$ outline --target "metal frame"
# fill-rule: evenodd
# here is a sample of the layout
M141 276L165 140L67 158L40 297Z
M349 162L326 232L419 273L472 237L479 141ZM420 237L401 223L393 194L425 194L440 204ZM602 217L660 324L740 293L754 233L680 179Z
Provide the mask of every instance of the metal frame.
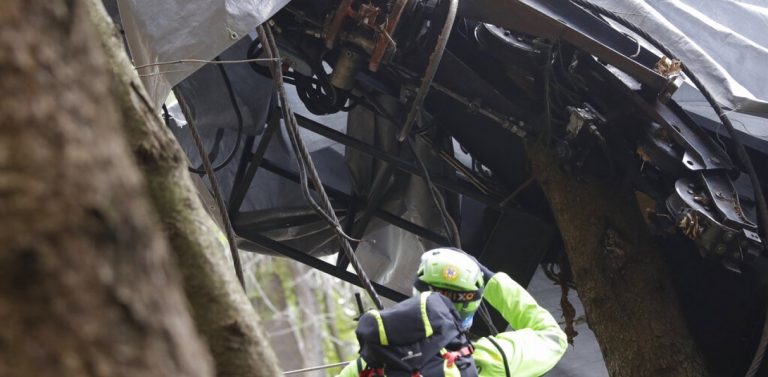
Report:
M366 198L357 197L326 185L322 185L330 198L337 204L346 207L336 209L346 213L345 231L353 237L358 238L362 236L371 220L375 217L424 239L440 244L451 244L446 236L401 218L380 208L380 204L386 195L388 185L397 170L425 179L423 171L414 164L381 149L302 116L296 115L299 126L334 141L372 157L384 163L385 167L378 172ZM242 203L258 169L262 169L299 184L300 180L298 173L287 169L266 158L265 154L280 125L278 117L269 120L254 152L255 137L246 138L245 146L229 197L228 210L236 225L236 231L249 233L246 239L264 248L322 271L345 281L359 285L359 279L354 273L346 271L349 261L341 255L335 265L326 262L261 234L265 230L280 228L280 225L260 222L251 224L237 221ZM503 211L502 198L484 194L466 181L433 173L429 177L437 186L452 192L470 197L494 209ZM396 301L406 298L403 294L381 285L374 283L377 292L383 296Z

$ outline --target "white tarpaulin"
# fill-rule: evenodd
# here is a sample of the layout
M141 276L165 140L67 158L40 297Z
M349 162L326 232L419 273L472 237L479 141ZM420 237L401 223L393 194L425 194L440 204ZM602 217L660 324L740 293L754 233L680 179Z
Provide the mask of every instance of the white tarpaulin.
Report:
M679 58L689 65L722 105L728 109L768 117L768 81L763 78L764 65L768 58L768 0L592 0L597 4L615 12L637 25L664 44ZM118 0L122 20L135 65L187 59L211 59L248 33L286 4L289 0L244 1L240 0L170 0L158 1L136 0ZM198 68L199 64L179 64L145 68L139 71L154 102L159 105L172 87Z
M211 60L238 40L252 31L291 0L164 0L160 1L144 0L118 0L119 11L133 61L135 66L186 59ZM186 64L161 65L140 69L139 73L154 104L159 108L173 87L200 67L200 63L184 63Z
M694 72L722 106L728 109L768 118L768 82L765 78L765 64L768 60L768 0L592 0L592 2L616 13L641 28L668 48Z

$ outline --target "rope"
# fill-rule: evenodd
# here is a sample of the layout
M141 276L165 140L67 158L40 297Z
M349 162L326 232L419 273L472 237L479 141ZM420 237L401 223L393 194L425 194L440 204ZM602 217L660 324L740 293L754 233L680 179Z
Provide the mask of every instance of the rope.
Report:
M326 193L311 157L299 133L296 117L290 107L282 76L282 71L278 62L280 61L279 51L270 27L261 25L256 28L267 56L273 61L272 68L273 80L278 92L278 97L285 125L296 157L301 180L302 192L305 198L317 213L325 219L337 235L342 249L356 273L362 286L367 292L377 308L382 310L383 304L376 291L356 257L349 241L357 241L346 235L341 226L331 203ZM309 191L309 181L310 179L320 197L321 203L317 203Z
M296 374L313 371L320 370L329 369L335 367L344 366L355 361L345 361L341 362L311 367L283 372L283 375L287 375Z

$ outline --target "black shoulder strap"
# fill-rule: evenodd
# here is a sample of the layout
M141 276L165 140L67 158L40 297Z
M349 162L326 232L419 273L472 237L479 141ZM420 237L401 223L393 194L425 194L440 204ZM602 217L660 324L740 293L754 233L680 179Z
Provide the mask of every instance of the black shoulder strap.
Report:
M487 339L497 348L501 355L504 366L506 377L511 377L510 374L508 362L505 354L501 346L494 340L492 336L488 336Z

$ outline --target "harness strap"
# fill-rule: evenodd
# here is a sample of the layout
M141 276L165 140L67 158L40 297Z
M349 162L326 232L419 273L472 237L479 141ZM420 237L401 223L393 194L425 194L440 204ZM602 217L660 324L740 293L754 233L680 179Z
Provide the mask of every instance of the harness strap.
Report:
M470 345L462 348L456 351L446 352L441 356L447 360L447 366L452 367L455 363L456 359L463 357L470 356L474 353L474 348Z
M369 377L380 376L384 376L384 372L383 368L372 368L368 367L363 370L359 373L359 377Z

